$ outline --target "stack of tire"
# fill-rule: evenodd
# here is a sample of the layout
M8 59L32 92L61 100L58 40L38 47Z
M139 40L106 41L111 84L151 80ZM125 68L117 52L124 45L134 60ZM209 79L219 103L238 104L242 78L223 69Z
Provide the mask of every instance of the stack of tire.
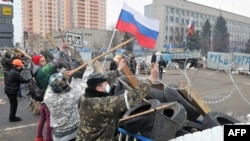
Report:
M211 111L207 115L203 116L199 112L188 100L187 101L178 90L178 85L172 84L167 87L165 87L164 91L158 89L152 88L150 94L145 98L149 99L149 103L143 102L135 106L127 111L123 116L124 117L130 116L136 114L161 106L170 102L176 102L175 104L164 109L156 110L152 113L127 120L120 123L120 126L129 132L134 133L138 133L146 137L150 138L154 140L161 141L169 140L176 137L186 134L204 130L210 128L221 125L239 123L239 121L232 117L220 112Z

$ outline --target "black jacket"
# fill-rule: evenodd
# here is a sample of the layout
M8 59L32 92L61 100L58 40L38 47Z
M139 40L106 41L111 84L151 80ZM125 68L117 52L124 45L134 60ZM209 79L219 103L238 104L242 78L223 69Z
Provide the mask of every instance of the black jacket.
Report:
M4 78L5 86L5 94L10 95L17 94L19 89L20 84L23 83L27 83L31 80L30 79L28 80L23 78L20 73L21 71L22 70L18 70L14 68L10 70L11 71L6 72L6 74Z
M110 70L116 70L118 66L117 65L115 61L112 61L110 64Z
M3 69L5 71L10 71L12 67L12 60L11 53L10 52L6 52L3 58L2 59L2 63L1 61Z
M158 61L159 67L166 67L166 62L162 59L160 59L159 63Z

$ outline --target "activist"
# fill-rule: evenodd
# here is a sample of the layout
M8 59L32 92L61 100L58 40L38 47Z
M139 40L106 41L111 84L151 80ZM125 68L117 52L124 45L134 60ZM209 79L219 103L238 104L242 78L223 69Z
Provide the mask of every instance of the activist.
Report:
M48 84L49 77L54 73L55 73L61 58L63 54L64 49L68 47L66 43L65 43L60 47L60 51L55 54L53 59L51 62L47 63L44 56L40 55L36 55L32 56L32 61L34 65L33 71L32 72L36 81L38 87L45 92L46 89ZM47 141L52 141L51 131L50 122L50 114L48 108L44 102L42 101L41 100L40 107L40 118L39 120L37 133L36 137L36 141ZM46 132L45 136L46 136L45 140L43 138L43 128L45 124L46 122Z
M64 74L64 75L61 73L57 73L52 75L49 80L49 84L44 97L44 101L48 107L50 112L50 125L52 129L53 137L53 141L74 141L78 130L79 120L80 122L79 107L79 102L81 97L84 93L85 88L87 87L87 83L86 82L88 77L93 71L93 70L90 64L85 71L83 76L82 79L77 78L73 78L69 79L69 75L67 70ZM71 80L70 84L68 84L68 80Z
M117 65L117 64L113 59L110 64L110 69L108 70L116 70L118 66Z
M13 68L8 71L6 71L4 79L5 85L5 93L7 96L9 100L10 104L10 109L9 120L10 122L14 122L21 121L21 119L20 117L16 117L16 113L18 105L17 97L18 95L19 87L21 83L27 83L31 80L29 79L25 79L21 76L21 72L23 65L22 61L19 59L15 59L12 61L13 67Z
M134 74L136 73L137 64L137 60L136 62L135 56L133 56L130 58L129 67L131 71L133 75Z
M117 128L119 120L120 114L128 109L135 104L141 101L149 92L153 81L155 81L158 77L158 70L157 66L153 68L150 75L148 80L143 81L139 86L131 91L125 91L125 93L120 95L115 95L110 94L110 88L109 84L113 84L111 83L117 78L120 73L120 71L126 64L125 60L123 59L119 62L117 71L112 71L106 75L106 77L102 74L96 72L90 75L87 81L88 86L85 91L85 95L81 98L80 111L80 123L76 139L77 141L81 141L85 140L88 141L105 140L110 141L115 139L115 135L117 132Z
M164 61L162 56L161 55L159 62L158 61L159 69L159 79L162 79L163 75L163 68L166 67L166 62Z

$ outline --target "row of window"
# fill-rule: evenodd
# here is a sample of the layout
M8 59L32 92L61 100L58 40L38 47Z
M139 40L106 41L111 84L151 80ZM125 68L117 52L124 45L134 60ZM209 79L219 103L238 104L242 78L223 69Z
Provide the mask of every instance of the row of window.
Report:
M184 24L189 24L189 19L186 19L186 17L190 17L190 16L194 18L195 19L199 19L195 21L195 25L198 26L198 27L203 25L203 22L205 22L207 18L209 20L211 24L214 24L218 17L210 15L197 12L185 10L184 9L180 9L171 7L166 7L167 14L166 15L166 21L167 21ZM245 27L247 29L249 29L250 28L250 24L249 23L245 23L238 21L230 19L225 19L230 30L237 32L238 31L240 32L247 31L241 27ZM176 14L180 14L182 15L178 15L174 16L176 12ZM234 27L238 26L238 29Z
M192 11L184 10L185 9L180 9L172 7L167 7L166 5L166 12L168 13L177 14L181 14L185 16L190 16L198 18L198 17L208 19L212 19L210 18L215 19L216 19L216 17L201 13Z

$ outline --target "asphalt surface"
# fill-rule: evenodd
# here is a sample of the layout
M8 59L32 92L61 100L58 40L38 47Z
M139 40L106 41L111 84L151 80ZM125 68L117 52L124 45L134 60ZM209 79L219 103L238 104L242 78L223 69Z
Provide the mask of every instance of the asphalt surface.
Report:
M228 114L239 120L243 122L247 122L246 115L250 113L250 92L249 94L250 79L248 75L233 75L231 79L229 73L219 71L203 69L195 70L187 70L186 74L183 70L171 69L167 69L163 76L162 82L167 86L170 84L178 84L181 80L185 80L189 79L191 84L199 93L212 110L213 111L224 112L222 113ZM18 105L17 116L21 116L22 120L21 122L11 123L8 121L9 107L9 103L7 97L4 93L4 85L3 81L0 81L0 98L6 102L5 104L0 104L0 141L34 141L36 134L37 123L39 119L39 115L33 115L28 105L30 99L27 97L18 101ZM136 75L140 78L143 77L147 77L147 75Z

